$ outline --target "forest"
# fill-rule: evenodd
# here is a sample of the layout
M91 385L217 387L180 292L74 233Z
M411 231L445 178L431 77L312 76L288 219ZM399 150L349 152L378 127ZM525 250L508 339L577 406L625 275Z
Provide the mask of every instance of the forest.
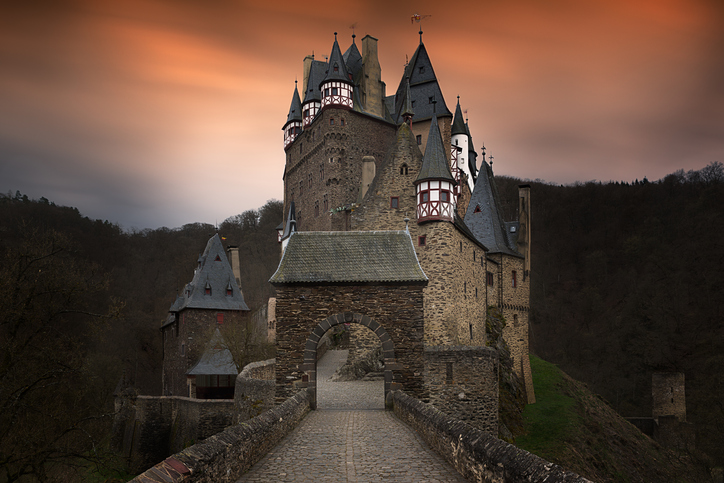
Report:
M227 219L217 227L202 223L140 231L123 231L117 224L85 217L75 208L58 206L46 199L32 200L18 192L0 195L0 369L0 481L82 481L90 469L118 464L105 450L113 412L113 392L123 376L143 394L160 394L161 337L159 329L175 296L192 277L197 258L209 237L218 230L227 244L240 246L243 297L253 311L274 293L267 281L278 265L279 251L275 228L282 219L282 203L275 200ZM724 283L724 167L717 161L698 171L678 171L657 181L575 183L565 186L526 180L531 185L532 233L531 351L585 383L623 416L651 416L651 373L662 371L685 372L688 420L696 426L698 447L709 456L708 464L724 465ZM516 218L518 178L496 178L506 220Z

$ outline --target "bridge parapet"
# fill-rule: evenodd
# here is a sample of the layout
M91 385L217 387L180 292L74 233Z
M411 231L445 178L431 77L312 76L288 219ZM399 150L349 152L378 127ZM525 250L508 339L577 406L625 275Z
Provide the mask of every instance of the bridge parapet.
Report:
M286 435L292 431L310 410L311 391L305 388L280 405L273 408L248 421L227 428L223 431L175 454L131 480L132 483L148 483L167 482L202 483L235 482L250 468L279 443Z
M411 397L400 391L392 391L387 398L387 404L400 419L416 430L431 447L448 461L458 472L471 481L503 483L525 482L566 483L591 483L589 480L501 440L487 433L458 420L452 418L431 406Z
M252 418L273 407L276 387L275 378L275 359L270 359L264 361L254 362L245 366L241 373L237 376L235 384L235 408L237 412L237 422L245 421Z

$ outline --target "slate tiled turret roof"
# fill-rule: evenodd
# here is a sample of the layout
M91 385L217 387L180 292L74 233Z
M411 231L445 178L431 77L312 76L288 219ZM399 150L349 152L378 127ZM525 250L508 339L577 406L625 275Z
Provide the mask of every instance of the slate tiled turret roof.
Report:
M307 82L307 89L304 95L303 104L314 101L321 102L321 93L319 88L321 83L325 76L326 70L326 63L322 61L313 60L310 67L309 76Z
M409 76L411 97L415 111L415 121L433 118L434 112L432 100L437 101L437 112L439 117L453 116L447 107L431 63L429 56L423 43L421 41L417 49L406 67L394 97L394 108L393 119L398 124L402 122L402 112L404 108L404 103L406 84L406 80Z
M290 123L294 121L302 122L302 115L301 102L297 86L295 80L295 87L291 104L286 123L285 122L285 127Z
M468 134L459 101L459 96L451 128L451 135L464 134Z
M219 330L216 329L205 351L202 355L198 363L185 374L190 375L237 375L239 371L228 348L225 347L223 338Z
M347 50L343 55L344 60L349 74L351 74L353 79L358 83L359 77L362 72L362 65L363 65L361 53L359 51L354 41L355 35L353 35L353 42Z
M478 176L477 161L477 154L474 147L472 137L469 128L467 120L465 123L465 127L468 138L468 162L470 171L473 177L473 180L476 181Z
M445 153L446 151L443 143L436 116L433 116L429 132L424 156L420 171L415 183L424 180L447 180L456 183L452 175Z
M274 284L291 283L360 282L424 282L428 280L419 263L409 233L405 231L377 231L353 232L296 232L290 238L277 270L269 281Z
M342 81L350 84L352 83L343 57L336 38L336 31L335 34L335 39L327 66L327 70L324 79L320 82L319 87L325 82L332 81Z
M512 248L507 235L506 225L503 221L499 208L499 203L492 170L487 162L483 161L465 216L464 221L478 240L487 247L490 254L500 253L521 257L523 256Z
M248 311L249 309L244 300L229 263L219 235L215 234L209 240L203 253L198 260L198 266L194 274L193 280L187 284L182 293L171 306L169 312L178 312L182 310L191 308L221 310L237 310ZM231 289L231 295L227 295L227 289ZM208 287L211 294L206 293Z

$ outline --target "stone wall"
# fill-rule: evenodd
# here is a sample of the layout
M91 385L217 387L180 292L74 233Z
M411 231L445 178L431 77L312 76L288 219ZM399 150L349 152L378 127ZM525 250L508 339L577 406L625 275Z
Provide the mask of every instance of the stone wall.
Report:
M538 483L590 483L588 480L492 436L461 421L452 419L444 413L409 396L400 391L394 391L388 395L387 403L399 418L416 430L419 435L437 452L442 456L460 473L469 480L478 482L515 483L521 482Z
M126 459L131 472L140 472L171 454L221 431L235 422L234 400L204 400L173 396L169 397L138 396L128 394L117 397L116 402L117 415L114 424L112 438L114 449Z
M183 481L187 483L216 483L235 482L250 468L279 443L281 439L291 432L309 411L311 398L310 391L303 390L281 404L242 424L238 424L228 428L223 431L177 453L139 475L131 481L138 483L174 482Z
M679 421L686 422L685 376L684 373L672 372L666 373L652 373L652 416L657 419L663 416L675 416Z
M429 395L427 402L439 410L484 431L494 435L498 435L498 406L499 402L498 367L498 354L494 349L487 347L426 347L424 379Z
M277 403L295 393L295 388L306 383L302 377L309 377L309 382L314 382L316 375L316 365L305 367L305 362L316 358L317 343L327 330L339 323L361 324L373 328L381 341L391 347L390 351L385 350L386 367L391 370L394 362L394 380L386 381L386 386L396 383L404 385L405 390L422 398L425 390L422 382L423 362L423 284L398 285L392 284L307 285L303 284L276 284L277 296L277 346L276 361ZM381 340L384 333L388 340Z
M357 202L362 174L362 157L373 156L378 168L395 135L395 126L382 120L360 113L341 108L329 107L321 111L310 126L302 132L286 151L287 159L285 171L284 212L286 217L290 202L294 201L298 215L297 230L305 231L348 230L345 211L331 216L329 210ZM325 196L327 201L327 209L325 210Z
M256 362L248 364L236 378L234 401L235 408L237 412L237 422L241 422L255 417L274 406L275 382L275 359Z

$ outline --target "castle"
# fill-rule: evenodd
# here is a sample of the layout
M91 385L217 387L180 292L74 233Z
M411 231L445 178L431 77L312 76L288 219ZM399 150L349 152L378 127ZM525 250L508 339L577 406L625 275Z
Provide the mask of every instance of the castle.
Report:
M507 321L503 336L511 350L515 370L523 380L528 403L535 401L528 356L528 333L530 278L530 187L519 186L518 220L503 222L492 169L484 154L479 164L470 132L458 101L453 115L444 98L420 32L419 45L405 68L394 95L387 96L377 53L377 39L368 35L361 40L361 52L353 35L351 44L342 54L336 34L328 61L320 61L309 55L303 61L302 96L296 84L282 133L286 160L283 177L285 222L278 229L285 254L295 233L320 232L314 242L308 237L296 244L295 250L306 250L306 257L315 257L311 242L324 246L323 236L341 232L372 232L405 230L412 242L417 260L428 281L423 290L424 347L478 347L486 344L485 322L488 305L498 307ZM293 260L285 263L284 254L278 271L271 280L279 290L283 283L309 283L301 274L305 265ZM369 239L336 238L349 246L348 251L371 249ZM352 334L364 346L364 328L353 323ZM330 269L323 263L311 263L307 266L322 271ZM321 277L323 283L338 283L346 280ZM296 263L297 274L283 273Z

